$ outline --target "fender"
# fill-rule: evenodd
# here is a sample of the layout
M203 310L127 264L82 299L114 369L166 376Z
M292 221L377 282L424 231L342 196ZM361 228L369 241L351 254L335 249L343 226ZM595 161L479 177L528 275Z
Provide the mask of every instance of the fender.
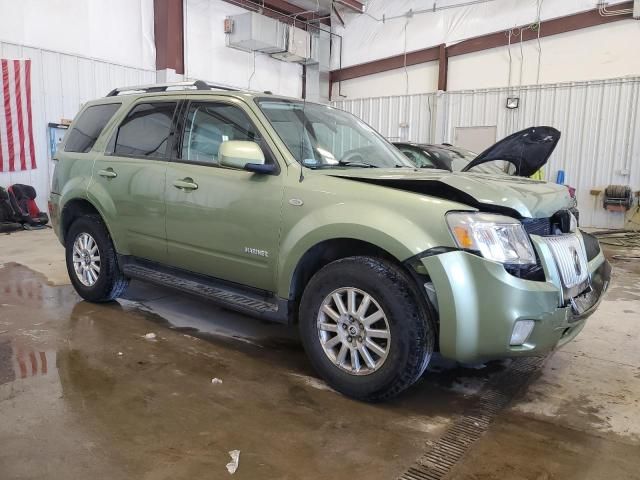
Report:
M351 239L363 241L374 245L386 251L400 262L431 248L451 244L451 238L443 220L442 225L413 222L409 216L399 215L397 209L361 201L350 201L347 208L344 204L334 204L321 208L315 208L309 214L302 216L290 229L284 228L285 235L281 243L278 270L277 294L282 298L289 298L292 279L296 268L304 255L310 248L326 240L341 239ZM444 219L444 215L435 218ZM332 219L329 224L326 219Z

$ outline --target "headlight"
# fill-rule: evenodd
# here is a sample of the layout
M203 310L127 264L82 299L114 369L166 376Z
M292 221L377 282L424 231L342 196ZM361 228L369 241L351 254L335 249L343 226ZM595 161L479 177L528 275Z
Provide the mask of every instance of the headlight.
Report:
M536 264L535 254L529 238L520 222L513 218L496 214L452 212L446 215L448 225L458 246L463 249L479 251L484 258L507 264Z

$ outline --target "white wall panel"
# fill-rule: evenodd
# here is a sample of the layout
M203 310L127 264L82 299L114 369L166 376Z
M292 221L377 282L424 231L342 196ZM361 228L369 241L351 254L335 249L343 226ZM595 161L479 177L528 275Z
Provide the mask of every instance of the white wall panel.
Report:
M490 33L507 30L516 26L533 24L537 21L539 5L541 21L552 19L596 8L599 0L546 0L542 2L538 0L495 0L472 4L464 0L439 0L435 2L427 2L423 0L372 0L367 3L367 14L363 15L352 14L347 16L345 28L336 24L335 32L344 38L342 61L344 67L400 54L406 50L411 51L444 43L448 45L470 38ZM337 69L339 61L338 54L332 57L332 69ZM434 4L440 8L458 4L463 6L433 11ZM620 0L606 2L613 11ZM406 15L412 9L412 15Z
M26 47L0 41L0 58L19 59L27 58L32 60L32 110L37 169L22 172L0 173L0 186L6 187L15 183L24 183L34 186L38 194L38 204L41 210L46 210L46 203L50 187L50 180L53 168L49 152L47 123L52 122L59 122L61 118L73 118L83 103L89 100L104 96L112 89L119 86L155 83L155 71L128 67L112 63L39 49Z
M0 41L40 48L44 48L78 56L94 58L140 68L155 69L154 19L153 0L0 0Z
M438 94L424 94L422 95L394 96L337 101L331 104L335 107L347 111L362 119L388 139L392 141L408 141L428 143L432 141L435 135L436 102L438 101Z
M594 80L640 74L640 55L633 53L622 45L640 45L640 21L628 19L613 23L541 38L539 51L537 40L523 42L521 51L517 37L512 39L511 54L511 85L530 85L538 83L538 54L540 53L539 83L544 84L571 81ZM448 90L458 90L509 86L509 47L500 47L450 58L448 65Z
M437 91L438 82L438 62L429 62L417 65L408 66L406 72L404 68L392 70L344 81L333 84L332 98L338 100L340 94L348 98L365 98L383 95L387 96L396 95L425 93Z
M582 225L603 228L621 228L624 224L624 215L608 212L601 208L601 198L589 195L592 188L602 189L608 184L630 184L634 190L640 189L640 122L638 111L640 100L640 76L599 81L573 82L524 87L520 89L485 89L425 95L417 95L347 100L332 103L337 107L355 114L390 138L400 138L412 141L430 143L453 142L455 127L496 126L498 139L532 125L550 125L562 131L561 140L545 169L547 180L554 181L559 170L565 170L565 182L577 188ZM507 96L520 96L520 108L511 111L505 108ZM405 119L409 119L409 128L403 129L398 126Z
M572 81L595 80L633 75L640 75L640 55L633 55L629 49L620 46L640 45L640 21L625 20L614 23L587 28L576 31L540 38L540 51L536 40L523 42L521 50L517 37L513 38L513 45L509 48L505 46L458 56L450 57L448 63L448 91L471 89L503 87L510 85L532 85L538 83L545 84ZM348 98L363 98L386 95L395 95L410 94L435 92L438 86L438 61L407 67L408 79L403 68L343 81L341 91ZM338 100L338 84L334 84L332 98ZM540 67L538 72L538 58Z

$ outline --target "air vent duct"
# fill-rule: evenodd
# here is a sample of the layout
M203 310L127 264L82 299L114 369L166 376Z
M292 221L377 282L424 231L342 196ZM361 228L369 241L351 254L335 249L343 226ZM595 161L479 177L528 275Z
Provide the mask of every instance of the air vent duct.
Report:
M311 58L311 35L306 31L293 26L283 25L287 30L287 35L286 48L284 51L272 54L272 57L289 62L304 62Z
M231 16L225 22L225 32L230 32L226 34L227 42L227 46L249 52L256 51L270 54L287 50L287 44L286 42L288 26L276 20L254 12L247 12L247 13Z

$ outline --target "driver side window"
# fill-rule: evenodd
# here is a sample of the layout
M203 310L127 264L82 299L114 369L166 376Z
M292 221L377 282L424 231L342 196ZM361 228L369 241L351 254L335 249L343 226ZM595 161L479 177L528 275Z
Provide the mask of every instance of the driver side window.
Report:
M226 141L235 140L260 142L260 137L259 133L245 112L235 105L206 103L192 103L187 114L182 136L180 158L184 161L214 165L219 167L218 153L221 144Z

